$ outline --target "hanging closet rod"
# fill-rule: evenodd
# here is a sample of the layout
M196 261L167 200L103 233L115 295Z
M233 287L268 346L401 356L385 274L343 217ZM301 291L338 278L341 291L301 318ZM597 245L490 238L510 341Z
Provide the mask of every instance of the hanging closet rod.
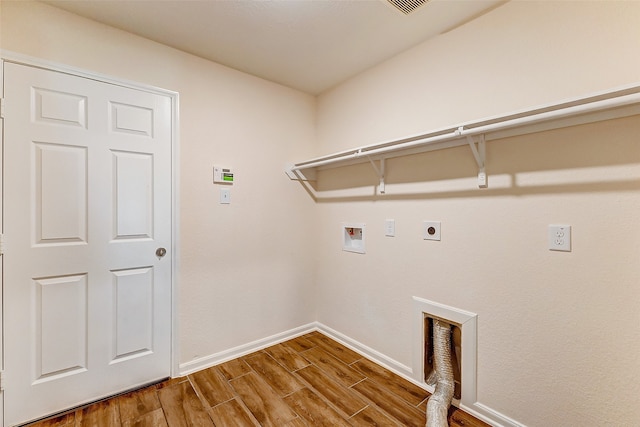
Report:
M386 143L370 145L325 156L292 165L289 169L292 172L324 166L338 165L343 162L361 159L366 162L373 156L384 158L393 157L396 152L459 140L472 136L485 135L495 132L562 119L608 110L640 103L640 85L630 87L562 103L486 120L471 122L451 128ZM463 141L460 145L467 143Z

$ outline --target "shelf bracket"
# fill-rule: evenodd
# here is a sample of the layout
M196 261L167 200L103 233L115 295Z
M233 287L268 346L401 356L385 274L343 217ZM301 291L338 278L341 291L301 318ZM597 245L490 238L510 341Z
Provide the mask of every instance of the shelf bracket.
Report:
M467 136L467 141L478 166L479 171L478 174L478 188L486 188L488 187L486 171L485 172L486 149L485 137L483 133L476 138L470 135Z
M305 169L303 170L295 168L293 164L287 164L285 167L285 172L288 177L292 180L303 181L316 181L316 173L315 169Z
M380 159L380 167L378 168L375 163L371 158L367 156L367 157L379 179L378 190L380 194L385 194L385 158Z

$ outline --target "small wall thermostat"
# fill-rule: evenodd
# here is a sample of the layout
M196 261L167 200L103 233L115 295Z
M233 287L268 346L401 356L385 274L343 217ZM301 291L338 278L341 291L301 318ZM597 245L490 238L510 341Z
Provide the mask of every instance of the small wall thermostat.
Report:
M213 183L220 183L233 184L234 180L234 174L232 169L219 166L213 166Z

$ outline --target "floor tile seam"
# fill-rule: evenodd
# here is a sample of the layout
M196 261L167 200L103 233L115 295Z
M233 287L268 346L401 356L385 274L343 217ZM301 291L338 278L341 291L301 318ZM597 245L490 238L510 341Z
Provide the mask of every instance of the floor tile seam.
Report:
M393 415L386 411L364 395L360 393L356 390L354 389L355 392L370 406L376 409L386 416L394 422L399 425L403 424L396 418Z
M349 366L354 363L356 363L364 358L360 355L356 353L359 357L356 359L350 362L341 357L340 358L340 353L338 352L327 351L327 352L346 365ZM325 348L326 350L326 347L331 348L333 348L327 345Z
M369 360L364 357L362 357L358 359L349 364L347 365L351 367L353 366L351 365L354 365L359 362L363 360Z
M224 374L221 369L218 369L220 372L222 376L225 381L230 384L230 382L236 379L244 376L254 371L250 364L249 364L244 360L246 356L242 356L235 359L226 362L237 361L243 363L244 365L248 367L250 371L242 373L242 374L232 378L227 378ZM214 366L220 368L220 366L225 363L220 364ZM255 353L251 353L249 354L253 354Z
M291 369L282 362L273 356L271 357L288 371L291 373L295 372L308 366L312 363L304 357L304 356L300 354L300 352L295 351L296 356L303 359L308 364L302 367Z
M325 343L322 343L315 346L318 347L325 352L325 353L330 355L344 364L348 366L352 363L354 363L363 358L360 358L350 363L342 358L340 357L339 352L335 352L331 350L334 348L330 346Z
M218 366L214 366L209 369L213 369L214 374L216 374L219 380L221 380L227 387L227 391L229 391L232 396L232 398L226 400L226 403L227 402L238 396L235 390L222 372Z
M216 404L212 406L201 400L205 409L213 409L219 406L223 405L232 401L235 400L239 396L234 395L234 396L224 401L217 403Z
M119 401L118 403L117 398L113 398L115 399L108 399L104 400L100 403L104 402L106 404L106 408L104 408L108 410L110 407L115 408L113 409L116 414L114 415L116 419L120 426L122 424L120 412Z
M314 349L314 348L318 348L323 354L323 355L328 357L330 359L334 359L336 360L346 367L352 369L357 372L359 373L360 372L352 368L349 365L332 354L325 349L319 346L316 346L316 347L306 350L302 353L305 353ZM320 368L320 367L306 357L305 357L311 364L316 366L316 367Z
M159 400L157 388L153 387L149 389L149 393L152 393L157 401L159 407L148 411L143 414L139 414L136 416L128 418L124 418L122 414L121 402L125 395L119 396L115 398L116 403L120 411L120 420L121 424L123 424L130 420L136 420L145 415L156 410L161 408L160 400ZM65 426L60 426L63 427Z
M351 389L352 389L357 385L369 379L368 377L364 377L364 378L349 386L347 387ZM354 391L356 391L355 388Z
M248 359L255 357L259 353L263 353L263 351L262 350L258 350L260 351L253 352L244 356L242 356L236 359L237 360L241 361L247 365L251 370L255 372L255 371L252 366L248 361Z
M230 382L245 376L251 373L252 372L256 372L251 369L251 372L246 372L242 374L232 378L228 379L225 376L224 379L225 381L230 384Z
M293 348L289 343L288 345L288 341L281 343L294 351L299 354L300 353L302 352L310 349L316 347L316 345L310 342L312 345L312 347L303 349L304 350L298 350L295 348ZM300 345L300 347L303 347L303 345Z
M303 389L298 389L300 390L296 390L284 395L277 395L283 400L299 391ZM304 386L303 388L305 388Z
M169 423L168 419L169 421L168 411L159 395L158 396L162 411L163 411L163 415L167 424ZM186 381L181 381L171 385L171 386L161 389L162 390L170 388L179 385L177 384L182 384L187 381L193 390L193 386L190 381L187 375L186 377L185 375ZM196 397L202 402L194 388L194 392L196 393Z
M131 422L134 426L136 421L138 421L142 418L147 416L152 413L159 410L162 411L163 416L166 422L166 416L162 407L160 407L153 410L140 415L136 417L130 418L125 420L121 420L121 425L123 425L127 423L127 422Z
M213 425L215 427L215 423L211 417L211 415L208 410L211 408L210 404L206 400L199 387L192 379L189 374L187 377L188 381L202 406L203 409L207 415L209 419ZM167 415L163 407L163 413L165 417L165 420L167 420Z
M352 415L348 418L350 419L356 416L360 413L367 409L368 408L372 406L368 403L364 406L364 407L357 411Z
M282 399L283 395L283 391L275 388L267 377L267 375L259 372L255 369L251 365L247 363L252 370L263 380L269 385L276 395L280 396ZM297 388L286 394L285 395L291 394L299 390L301 388ZM287 368L283 367L287 373L295 378L293 375ZM266 355L270 357L268 354Z
M255 375L257 375L273 393L277 398L281 400L283 404L287 406L296 416L304 420L304 418L302 417L284 400L286 396L288 396L300 390L296 390L283 397L278 390L274 389L274 387L261 377L259 373L252 371ZM233 386L233 384L230 385L234 388L234 392L238 395L238 400L242 402L243 405L258 423L258 425L261 425L253 413L246 405L242 397ZM287 421L288 423L294 419ZM248 375L248 373L242 376Z
M427 396L425 399L424 399L417 405L416 406L418 409L423 403L426 404L432 395Z
M246 372L236 377L226 380L228 385L229 385L233 392L236 397L240 400L242 400L241 396L235 388L232 383L234 381L243 377L245 377L252 373L259 376L259 373L253 369L253 368L250 364L246 362L245 358L250 355L248 355L237 358L236 360L240 360L241 361L249 368L249 372ZM253 354L255 353L250 353Z
M304 384L302 384L302 387L298 389L292 391L284 395L279 393L275 390L274 390L279 397L284 400L286 398L296 393L301 391L305 388L309 388Z
M316 346L313 347L308 349L302 350L304 351L299 352L300 355L304 357L304 353L306 353L318 347Z
M249 372L239 377L237 377L231 380L229 380L230 385L232 388L237 397L238 402L239 402L244 409L251 415L252 420L256 422L258 426L261 426L261 424L258 420L256 416L254 414L249 408L244 401L242 397L231 383L234 380L248 375L252 373L253 372ZM253 373L257 375L254 371Z
M352 353L359 358L351 362L347 362L337 355L339 354L334 354L330 351L328 352L346 364L349 365L358 361L363 360L364 356L343 344L337 341L333 338L320 332L318 332L321 336L335 343L339 346L344 348L347 352L351 352ZM334 349L334 347L321 340L320 339L321 344L318 345L323 347L328 348Z
M232 400L236 400L237 402L241 407L248 415L256 427L261 427L260 423L259 422L251 411L246 405L244 401L240 396L237 396L223 403L221 403L215 406L217 407L223 404L231 402ZM212 422L215 424L215 420L214 422L212 418ZM214 407L209 408L214 410Z
M326 397L321 391L317 389L310 383L308 381L298 374L296 374L301 382L303 382L310 391L318 396L327 403L342 416L345 420L351 417L356 414L350 415L345 412L341 410ZM351 388L341 385L339 385L348 390ZM364 409L364 408L359 409L356 413ZM367 405L365 401L365 409Z
M282 363L276 358L268 352L265 349L265 354L266 354L274 360L274 361L288 372L292 374L296 371L294 370L293 371L287 367L284 363ZM298 352L295 353L302 357ZM295 370L303 369L301 367ZM308 363L312 363L310 362L307 360Z
M198 385L192 379L191 375L186 376L191 387L194 391L196 395L196 396L202 405L205 409L211 406L206 401Z
M310 361L309 364L305 366L298 368L292 371L290 371L290 373L295 374L301 370L309 367L310 366L314 366Z
M352 419L358 415L360 413L364 411L368 408L372 408L371 409L379 412L384 416L388 418L391 422L395 423L396 427L404 427L404 426L401 422L378 406L374 404L368 404L367 406L357 413L350 417L348 421Z
M325 347L321 346L316 347L326 355L338 361L347 367L350 367L350 364L346 362L330 351Z
M416 404L408 401L408 400L391 389L385 386L379 382L374 379L370 377L369 379L375 384L382 388L383 388L408 405L419 409L420 404L424 401L428 399L430 396L429 396L425 399L419 400L421 401Z
M315 344L313 347L299 351L294 349L289 346L297 355L307 361L308 365L305 366L294 370L295 371L290 371L293 373L312 365L314 364L306 358L304 356L302 353L316 347ZM288 342L284 341L286 342L282 343L284 346Z
M370 399L365 395L354 388L354 392L358 393L358 394L363 400L376 408L386 415L391 419L400 425L403 423L390 413L380 406L377 403ZM409 404L403 399L402 399L408 406L413 407L415 407L413 405ZM422 411L416 407L414 408L418 409L421 413L424 411ZM426 416L426 410L425 413L425 418Z
M285 399L290 396L303 389L301 389L297 390L290 393L285 396L281 396L277 391L273 389L270 384L267 383L267 386L270 387L277 397L277 398L281 400L281 401L292 413L296 415L296 417L286 421L287 424L294 420L294 419L299 418L302 420L306 420L301 416ZM259 422L257 423L261 426Z
M376 378L372 376L369 376L361 370L357 368L353 368L358 372L363 375L365 375L365 379L369 379L373 383L382 388L386 390L409 405L417 408L432 395L430 394L425 398L421 400L416 404L408 401L404 397L400 395L390 388L384 383L382 381L376 380ZM407 389L405 389L410 395L412 393ZM400 387L404 388L401 384ZM424 391L427 393L429 392Z
M350 417L344 412L335 407L334 405L320 394L316 393L313 388L309 387L305 387L313 394L322 401L326 404L333 410L337 413L342 420L347 421ZM297 414L300 419L307 424L308 424L305 418L296 411L294 407L292 407L285 399L285 402L292 411ZM295 392L288 395L290 396L296 393ZM303 390L301 388L298 392Z
M345 387L350 388L356 384L362 381L367 378L365 378L359 380L352 384L348 385L342 382L343 380L339 377L335 375L318 365L314 363L310 366L314 366L328 377L343 385Z
M385 389L411 406L419 407L419 406L424 400L428 399L428 397L415 404L409 401L388 387L383 383L370 376L365 372L361 369L354 365L358 364L358 362L364 361L373 363L377 366L381 366L376 363L377 362L372 361L365 357L361 355L359 359L355 360L351 363L347 363L336 355L331 352L326 351L326 347L330 347L327 343L323 342L321 343L325 345L318 345L322 348L329 354L336 358L363 376L379 386ZM401 383L398 383L399 386L404 389L411 395L411 390L405 388ZM352 387L365 380L361 380L351 386ZM328 339L333 340L331 337L326 336ZM392 377L389 381L395 381ZM393 376L398 375L390 372ZM342 345L338 341L337 344ZM382 366L384 370L388 370ZM325 335L320 333L321 335L325 336Z
M168 425L168 417L167 410L166 410L164 405L160 399L158 394L158 398L160 405L161 410L162 408L163 416L164 418ZM155 391L158 392L158 390Z

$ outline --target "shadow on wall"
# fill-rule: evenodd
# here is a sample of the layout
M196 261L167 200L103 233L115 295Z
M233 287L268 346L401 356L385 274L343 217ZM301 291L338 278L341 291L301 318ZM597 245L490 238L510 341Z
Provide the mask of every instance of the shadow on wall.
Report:
M386 194L379 194L377 186L380 181L370 163L364 163L319 171L316 181L300 182L312 198L319 203L352 201L409 200L505 196L519 196L541 194L624 191L640 191L640 129L640 115L570 127L487 142L486 170L489 182L488 189L479 189L477 185L477 166L469 147L459 147L395 158L386 160L385 176Z

